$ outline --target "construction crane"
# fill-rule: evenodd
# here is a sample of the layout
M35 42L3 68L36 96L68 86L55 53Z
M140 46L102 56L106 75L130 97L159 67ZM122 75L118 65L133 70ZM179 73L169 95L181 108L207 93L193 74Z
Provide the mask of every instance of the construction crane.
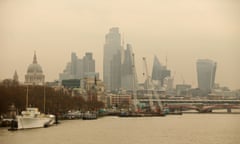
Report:
M149 104L151 111L154 111L154 107L152 99L153 97L154 92L153 87L152 80L151 82L151 77L149 75L147 66L147 62L145 57L143 57L144 69L146 73L143 73L143 76L145 76L146 89L146 93L149 99Z
M165 110L163 105L161 101L158 101L157 106L158 104L158 108L157 108L155 104L154 106L153 100L153 96L155 96L156 98L154 87L154 85L150 76L149 75L147 66L147 62L145 57L143 57L144 66L145 70L146 73L143 73L144 77L145 75L146 88L146 92L148 96L149 100L149 104L151 112L155 112L159 111L156 109L159 109L160 114L161 113L165 113ZM160 100L159 96L158 99Z
M133 60L132 65L132 93L133 107L133 111L135 112L139 111L137 109L137 104L140 102L137 100L136 91L136 79L135 64L135 56L133 52L132 54L132 62Z
M132 55L132 93L134 97L136 93L136 77L135 64L135 56L133 52Z
M145 76L146 89L148 89L152 88L152 86L151 77L149 75L147 66L147 62L145 57L143 57L143 62L145 73L143 71L143 76Z

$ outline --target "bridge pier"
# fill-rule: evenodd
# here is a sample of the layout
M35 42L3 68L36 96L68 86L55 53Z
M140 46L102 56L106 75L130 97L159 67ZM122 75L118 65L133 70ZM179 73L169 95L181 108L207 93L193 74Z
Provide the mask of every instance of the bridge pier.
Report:
M231 108L227 108L227 112L229 113L233 112L231 110Z

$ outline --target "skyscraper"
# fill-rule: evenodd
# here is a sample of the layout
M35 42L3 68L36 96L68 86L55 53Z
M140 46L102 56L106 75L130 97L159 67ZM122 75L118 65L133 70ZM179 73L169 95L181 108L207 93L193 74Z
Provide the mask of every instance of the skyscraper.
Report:
M170 77L171 73L171 71L166 68L166 66L161 65L161 64L156 56L155 55L154 59L152 71L152 80L158 81L159 82L159 86L162 87L163 87L164 83L164 79L167 77Z
M154 60L152 70L152 80L160 80L161 78L161 64L157 57L155 56L154 55Z
M121 88L121 62L122 56L121 58L121 53L119 50L118 53L114 55L111 61L110 70L110 76L111 74L110 81L110 90L115 91L120 89L118 88Z
M134 53L132 51L132 46L129 44L127 44L127 47L125 51L124 52L124 56L123 63L121 69L121 88L128 90L136 90L137 86L137 81L136 70L134 60Z
M116 77L116 73L114 76L114 72L112 68L111 69L111 65L116 67L120 67L121 63L120 64L116 57L115 60L113 60L114 56L120 55L120 60L121 58L122 49L121 42L121 36L117 27L115 27L110 29L108 34L106 34L105 39L104 49L103 64L103 78L105 86L107 90L111 90L114 89L114 86L113 89L111 84L116 82L112 79L114 78L117 80L119 76L118 74Z
M87 73L91 72L95 72L95 60L93 58L92 53L88 53L90 52L86 53L82 60L83 62L83 75L85 75Z
M201 59L197 60L197 72L198 84L198 88L203 91L206 92L211 92L212 87L213 88L215 81L216 66L217 66L216 62L213 61L208 59Z
M77 74L77 70L78 58L75 52L74 51L71 55L71 75L76 76Z
M81 59L79 59L76 54L77 53L72 53L71 56L71 62L68 62L66 67L64 71L62 71L64 72L59 74L59 79L60 81L64 80L73 79L80 79L88 75L88 73L95 73L95 60L93 58L92 53L87 52L89 53L84 54L86 55Z

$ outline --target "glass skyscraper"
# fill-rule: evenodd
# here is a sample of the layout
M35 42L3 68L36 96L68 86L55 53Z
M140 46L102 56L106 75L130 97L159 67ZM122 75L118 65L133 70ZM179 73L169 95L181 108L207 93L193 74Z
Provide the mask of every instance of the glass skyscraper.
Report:
M127 44L127 47L125 51L124 52L124 57L121 69L121 88L128 90L136 90L137 88L137 78L135 65L134 54L132 51L132 46L129 44Z
M103 79L105 86L106 89L108 90L112 90L116 88L121 84L119 80L121 79L121 75L120 70L113 69L113 66L117 68L120 68L121 64L121 55L122 51L121 40L121 36L119 32L119 28L115 27L114 27L110 29L108 34L106 34L105 39L104 49L103 64Z
M129 44L126 45L127 49L124 49L124 44L125 43L121 44L121 36L119 32L119 29L115 27L116 28L111 28L108 34L106 34L105 39L104 51L103 72L103 78L105 86L105 88L109 91L117 91L122 89L127 90L135 90L137 87L137 79L135 66L134 61L134 54L133 54L131 45Z
M167 67L162 65L156 56L155 55L154 59L152 71L152 80L159 81L160 83L160 87L163 87L164 81L164 80L166 77L170 77L171 73L171 71L167 69Z
M215 75L216 71L217 63L211 60L207 59L201 59L197 60L197 72L198 84L198 88L203 91L209 93L213 87L215 82Z
M71 62L68 62L66 67L64 71L62 71L64 72L59 74L59 79L60 81L64 80L73 79L79 79L83 78L90 73L95 73L95 60L93 58L93 54L89 52L85 53L85 56L81 59L78 58L76 54L76 53L73 52L71 55Z

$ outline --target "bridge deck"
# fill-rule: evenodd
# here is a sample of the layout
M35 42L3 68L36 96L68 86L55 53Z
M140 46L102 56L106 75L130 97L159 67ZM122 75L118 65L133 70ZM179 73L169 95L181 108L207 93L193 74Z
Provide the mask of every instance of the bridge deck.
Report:
M150 101L155 102L170 103L210 103L225 104L240 104L240 100L178 100L162 99L138 99L138 101L143 102L148 102Z

